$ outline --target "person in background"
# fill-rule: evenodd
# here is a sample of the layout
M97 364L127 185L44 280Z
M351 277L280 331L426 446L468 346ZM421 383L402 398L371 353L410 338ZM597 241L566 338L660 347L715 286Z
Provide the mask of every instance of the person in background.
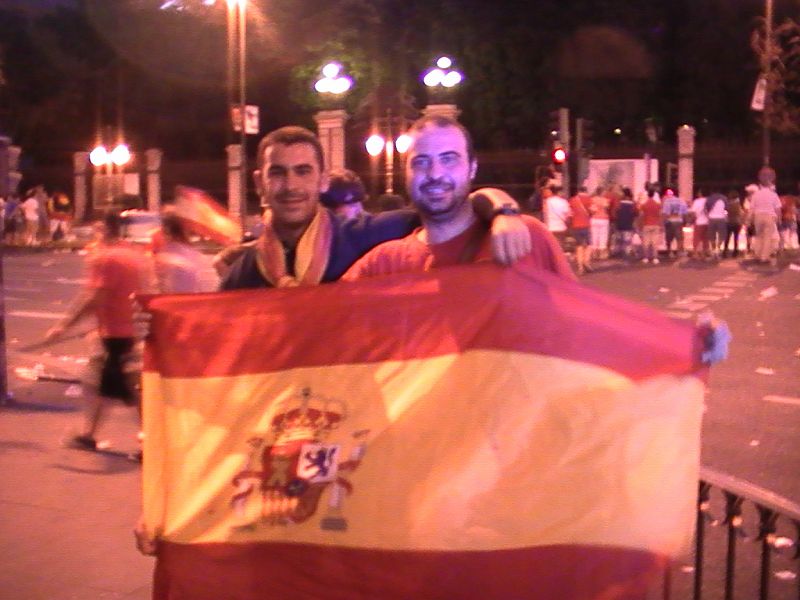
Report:
M45 340L54 340L61 336L65 330L89 314L94 314L104 353L100 379L99 392L87 401L84 430L69 440L71 446L82 449L97 450L95 435L109 399L118 399L127 405L139 407L138 396L128 369L129 363L134 346L133 307L130 298L134 294L152 291L152 272L145 253L121 240L122 221L119 213L111 211L104 216L102 223L102 240L88 262L89 277L86 286L65 318L46 333Z
M36 188L32 188L26 194L25 200L21 203L19 208L24 216L24 234L23 243L27 246L33 246L38 244L37 236L40 225L40 208Z
M615 207L612 211L615 231L611 238L615 241L614 248L614 254L626 258L631 256L633 244L633 238L636 232L635 224L637 215L639 210L634 201L630 188L624 187L620 198L615 201Z
M759 183L758 188L753 194L751 201L751 207L755 232L755 237L753 249L758 262L763 263L771 262L774 266L777 262L772 255L776 251L778 235L777 227L781 214L781 204L780 199L774 190L775 178L775 171L768 167L762 167L758 174Z
M662 204L662 215L664 222L666 248L668 257L677 257L683 255L684 249L684 243L683 228L686 221L688 212L686 204L683 200L676 196L673 189L666 189ZM672 242L675 241L675 251L672 250Z
M745 231L746 237L746 251L748 255L752 255L753 241L755 234L755 229L753 221L752 202L753 195L758 189L758 185L754 184L750 184L745 187L745 195L742 201L742 220L746 227Z
M648 190L646 199L639 208L641 216L640 221L642 232L643 254L642 262L647 263L659 264L658 251L658 246L661 240L662 212L662 206L660 201L656 199L655 192L652 188Z
M728 257L729 245L732 238L733 246L732 257L738 257L739 253L739 236L743 222L742 218L743 214L742 202L737 191L734 188L727 193L726 209L727 213L726 230L723 253L723 257Z
M698 189L697 196L694 200L690 208L693 224L693 248L692 257L702 260L708 256L708 227L709 223L708 214L706 211L706 198L702 190Z
M718 260L720 255L720 249L722 245L726 234L727 226L727 200L725 196L717 190L715 188L707 198L705 204L706 213L708 216L708 239L710 255L713 259Z
M609 212L610 202L609 198L605 195L602 187L598 187L592 199L590 226L592 254L594 258L603 259L608 257L609 223Z
M797 219L798 209L797 207L800 197L788 194L785 194L780 197L781 203L781 219L779 227L780 238L779 241L779 251L792 251L798 249L798 238Z
M591 197L588 193L586 186L582 186L576 195L571 198L569 202L570 210L570 222L571 232L576 244L575 250L576 268L578 274L582 274L593 271L591 264L590 237L590 219Z
M544 214L546 226L549 232L558 240L559 244L563 247L567 232L570 215L570 207L568 202L561 194L561 187L556 185L549 186L549 194L544 201Z
M330 171L328 190L320 194L320 201L323 206L330 209L337 215L347 219L356 218L365 212L363 204L366 199L366 192L362 181L356 173L348 169L335 169Z
M168 208L162 212L161 231L162 240L153 249L153 259L157 288L160 293L194 293L215 291L218 286L218 278L210 263L203 254L191 246L188 234L180 218Z
M62 239L69 234L71 224L73 217L73 208L72 203L67 195L60 191L55 191L51 197L47 200L47 213L50 229L50 238L54 241Z

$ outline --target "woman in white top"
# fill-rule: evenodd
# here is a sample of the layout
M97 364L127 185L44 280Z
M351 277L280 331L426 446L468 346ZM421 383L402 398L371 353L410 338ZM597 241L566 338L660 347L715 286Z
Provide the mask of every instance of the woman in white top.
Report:
M698 191L698 196L693 202L690 208L690 212L693 216L693 249L692 256L696 258L703 258L707 256L708 252L708 229L709 219L706 210L706 198L702 193L702 191Z

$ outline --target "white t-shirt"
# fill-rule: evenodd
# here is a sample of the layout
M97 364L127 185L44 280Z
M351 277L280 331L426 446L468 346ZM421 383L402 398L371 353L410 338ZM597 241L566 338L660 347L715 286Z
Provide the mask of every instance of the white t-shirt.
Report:
M562 232L567 230L567 224L570 213L570 209L568 201L562 197L555 195L546 199L545 213L546 219L546 224L549 231L554 232Z
M690 209L695 217L694 225L708 225L709 221L708 215L705 210L706 197L699 197L694 200Z
M780 199L774 191L768 188L761 187L752 195L751 204L753 214L765 213L779 215L781 207Z
M31 196L24 201L21 205L22 210L27 221L39 221L39 203L35 198Z

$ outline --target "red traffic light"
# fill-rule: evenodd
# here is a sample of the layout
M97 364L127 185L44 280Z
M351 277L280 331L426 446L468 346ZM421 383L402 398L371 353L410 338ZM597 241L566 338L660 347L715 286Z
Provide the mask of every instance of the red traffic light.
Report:
M567 157L567 153L565 149L561 147L555 147L552 153L552 159L554 163L558 164L562 164L566 161Z

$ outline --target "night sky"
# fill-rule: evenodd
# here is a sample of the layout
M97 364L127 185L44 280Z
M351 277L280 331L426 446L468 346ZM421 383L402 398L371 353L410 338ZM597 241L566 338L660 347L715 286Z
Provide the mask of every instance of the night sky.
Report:
M658 131L660 142L671 143L677 125L693 123L701 138L742 142L758 140L759 120L748 108L760 67L749 41L764 7L763 0L545 0L496 4L480 0L444 0L434 3L418 0L250 0L248 7L248 102L260 105L263 131L291 122L313 126L312 114L321 106L312 86L320 65L333 58L342 62L357 82L345 105L353 116L349 125L357 134L391 106L394 115L416 111L428 102L419 74L440 54L452 55L466 76L456 99L480 149L540 148L548 142L548 113L559 106L569 106L575 115L594 120L596 143L644 143L648 129ZM5 85L0 90L0 129L24 147L29 158L40 164L63 163L75 149L88 147L99 134L113 135L119 128L139 147L161 147L171 156L183 159L216 158L227 139L225 2L211 8L185 0L192 10L158 11L161 0L0 0L0 44ZM777 23L800 16L800 7L795 0L775 0Z

